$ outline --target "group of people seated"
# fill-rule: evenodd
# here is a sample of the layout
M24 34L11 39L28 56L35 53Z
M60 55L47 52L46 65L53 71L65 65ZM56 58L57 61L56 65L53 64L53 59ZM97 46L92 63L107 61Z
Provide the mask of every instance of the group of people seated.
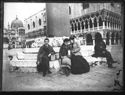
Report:
M86 73L90 71L90 67L89 64L85 58L81 55L80 48L79 44L76 42L75 41L75 36L71 36L70 38L67 38L63 40L63 43L61 47L60 46L59 55L59 59L61 63L61 64L60 68L61 67L59 71L64 73L67 76L71 75L70 74L70 73L75 74L81 74ZM49 44L49 40L50 39L46 38L44 40L44 45L40 47L37 58L37 68L38 72L42 73L45 78L46 74L51 74L51 72L49 68L49 66L50 56L55 54L55 52L53 48ZM112 68L112 63L114 63L115 62L112 57L110 53L106 50L106 46L102 39L100 37L98 42L96 42L95 46L94 50L95 48L95 54L92 55L92 57L99 57L101 56L106 57L108 66L110 68Z

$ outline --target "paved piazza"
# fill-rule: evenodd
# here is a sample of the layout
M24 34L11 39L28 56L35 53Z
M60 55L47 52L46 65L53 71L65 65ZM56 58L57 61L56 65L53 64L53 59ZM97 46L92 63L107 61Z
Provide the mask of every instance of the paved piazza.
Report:
M67 77L59 74L57 73L53 73L44 77L41 75L37 73L30 73L13 72L9 72L9 67L8 52L11 52L14 56L15 52L21 51L21 49L13 49L9 51L6 49L4 49L3 52L3 87L3 91L113 91L114 79L117 68L109 69L106 65L102 65L94 67L91 67L90 72L83 74L79 75L75 75L71 74L71 75ZM122 61L123 55L123 48L120 46L112 46L111 49L111 53L113 56L113 58L119 62L122 67L123 59ZM82 52L84 52L83 50ZM122 80L122 77L121 78Z

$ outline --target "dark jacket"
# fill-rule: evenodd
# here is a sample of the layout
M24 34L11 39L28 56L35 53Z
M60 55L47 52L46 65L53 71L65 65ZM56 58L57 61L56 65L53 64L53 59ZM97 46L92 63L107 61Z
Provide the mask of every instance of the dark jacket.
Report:
M63 43L61 47L60 48L59 55L61 59L61 56L68 56L68 54L69 46L67 46Z
M51 46L50 45L46 46L44 45L40 47L37 57L37 61L39 61L42 56L48 56L51 52L51 54L55 54L55 52Z

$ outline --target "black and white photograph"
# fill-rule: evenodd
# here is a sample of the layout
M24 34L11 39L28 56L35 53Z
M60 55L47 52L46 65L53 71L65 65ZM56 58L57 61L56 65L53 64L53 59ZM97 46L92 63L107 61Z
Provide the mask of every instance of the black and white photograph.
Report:
M13 91L76 91L94 91L117 92L123 92L123 40L124 42L123 33L123 6L121 2L86 2L72 3L67 2L63 3L31 2L4 2L3 5L4 16L3 17L3 39L2 78L2 91L8 92Z

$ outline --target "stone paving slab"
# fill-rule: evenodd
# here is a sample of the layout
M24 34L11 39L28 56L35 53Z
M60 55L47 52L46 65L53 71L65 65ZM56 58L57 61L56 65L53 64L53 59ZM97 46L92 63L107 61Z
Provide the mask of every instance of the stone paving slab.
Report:
M3 70L3 90L6 91L113 91L114 79L115 78L113 78L117 68L113 69L108 69L106 65L102 65L90 68L90 72L83 74L79 75L75 75L71 74L71 75L67 77L63 75L58 74L55 72L52 74L48 75L45 77L42 76L42 74L34 73L26 72L28 73L16 72L8 72L8 64L9 60L7 60L6 52L4 52L3 67L4 65ZM122 51L118 52L118 49L110 52L114 52L113 57L119 60L121 66L123 64L122 59L121 61L122 57L120 54L122 54ZM116 53L116 54L114 53L115 51Z

